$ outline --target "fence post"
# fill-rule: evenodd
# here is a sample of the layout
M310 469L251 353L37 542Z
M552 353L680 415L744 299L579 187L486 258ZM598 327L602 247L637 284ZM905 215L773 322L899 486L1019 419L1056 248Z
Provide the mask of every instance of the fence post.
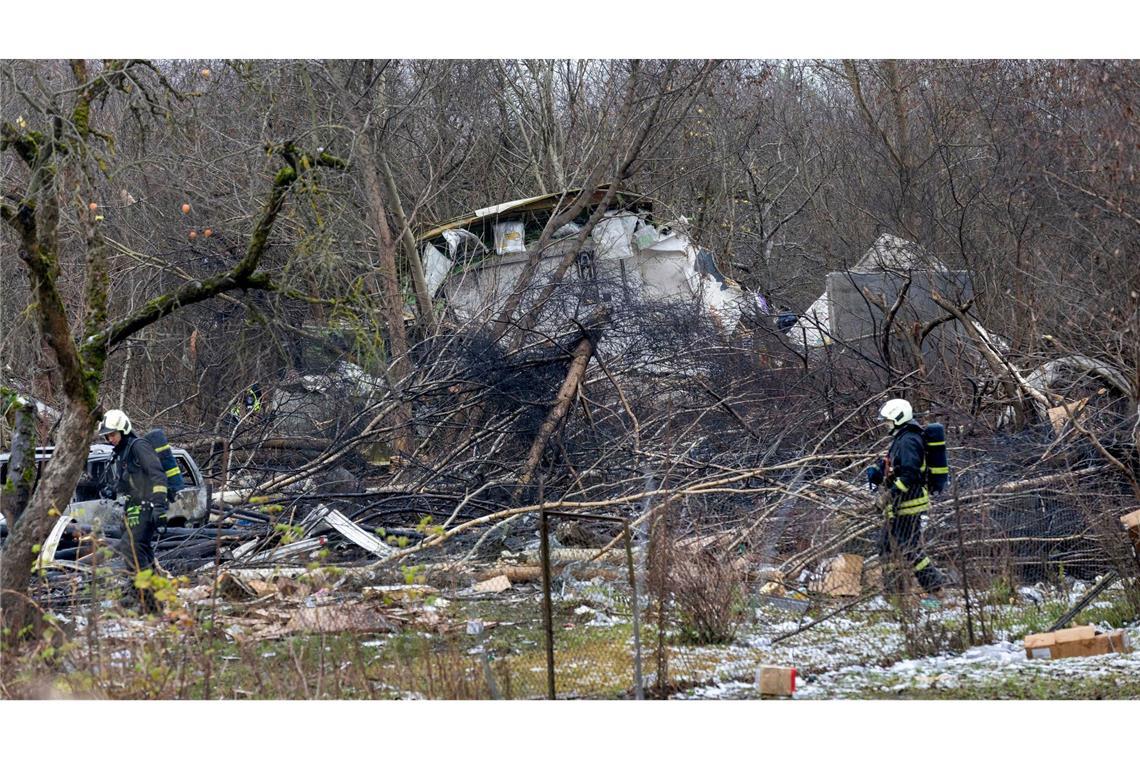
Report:
M952 490L957 528L958 550L959 566L966 613L968 634L971 647L976 645L975 635L973 625L971 603L967 573L967 566L962 528L961 507L958 497L958 487L956 475L951 475Z
M632 553L632 538L628 519L623 521L623 530L626 548L627 562L631 592L631 601L633 624L634 648L634 673L635 679L634 690L635 700L643 700L642 657L640 635L640 626L638 600L638 591Z
M540 550L542 570L543 598L543 620L545 636L547 667L547 699L556 700L554 661L551 588L551 572L549 546L548 517L545 506L540 508Z

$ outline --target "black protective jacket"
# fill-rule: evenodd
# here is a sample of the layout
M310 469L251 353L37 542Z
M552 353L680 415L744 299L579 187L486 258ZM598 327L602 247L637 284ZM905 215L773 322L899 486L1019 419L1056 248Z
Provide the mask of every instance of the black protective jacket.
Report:
M888 452L890 473L883 486L890 490L892 497L888 516L902 516L922 513L929 509L929 497L926 485L926 477L925 444L922 427L912 420L901 426L896 432Z
M119 443L114 449L113 471L115 480L113 486L117 496L126 496L128 506L150 504L159 507L165 506L167 499L167 478L153 447L146 439L131 433L122 437Z

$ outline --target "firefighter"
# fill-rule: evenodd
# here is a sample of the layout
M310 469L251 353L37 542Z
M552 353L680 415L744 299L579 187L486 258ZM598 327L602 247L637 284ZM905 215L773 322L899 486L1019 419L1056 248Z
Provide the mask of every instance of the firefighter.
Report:
M945 582L942 575L922 549L922 515L929 510L930 499L927 487L927 470L923 429L913 418L912 405L904 399L891 399L884 404L878 414L894 435L886 458L867 470L868 481L880 490L879 504L884 510L885 524L876 550L887 568L886 558L892 555L904 559L927 594L931 606L937 603ZM899 588L902 579L895 577L887 588Z
M110 470L113 481L111 487L115 495L124 501L124 532L115 550L124 557L128 568L132 573L155 568L153 544L159 518L167 499L167 477L151 443L133 433L131 422L124 412L118 409L107 411L98 433L115 448ZM139 598L145 610L149 612L157 611L157 603L149 589L144 589Z

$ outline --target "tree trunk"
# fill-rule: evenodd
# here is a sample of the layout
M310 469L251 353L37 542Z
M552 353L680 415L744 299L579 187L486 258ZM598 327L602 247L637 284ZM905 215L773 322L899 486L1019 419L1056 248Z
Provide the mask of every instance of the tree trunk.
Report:
M7 480L0 491L0 510L9 526L15 525L27 506L32 494L35 475L35 463L36 425L35 402L16 398L13 405L13 433L11 445L11 454L8 464Z
M377 271L381 293L381 309L388 327L388 375L393 388L398 388L401 380L408 375L407 342L404 323L403 297L399 284L396 256L396 245L388 225L386 206L383 195L381 173L376 156L366 148L361 155L362 170L368 202L368 218L377 238L377 252L379 256ZM411 416L409 407L401 402L394 413L394 421L397 432L394 447L399 454L408 455L414 451L414 444L409 427Z
M67 507L86 462L96 419L93 407L74 399L66 408L56 435L55 453L45 466L30 503L16 524L12 526L0 564L0 587L2 595L3 625L11 637L19 636L26 626L34 624L33 610L26 593L39 546L60 514Z
M565 417L583 379L590 360L594 353L598 337L596 332L590 330L580 339L572 352L572 359L565 378L556 397L554 405L543 422L531 446L520 477L512 497L517 501L526 485L530 483L551 436ZM594 314L590 320L590 325L600 325L605 319L604 314Z
M392 204L392 210L397 223L400 227L400 240L404 250L412 277L419 315L419 323L430 331L434 328L435 320L432 305L431 295L428 291L422 262L418 253L409 222L402 205L392 170L386 156L381 154L379 159L383 169L385 182Z

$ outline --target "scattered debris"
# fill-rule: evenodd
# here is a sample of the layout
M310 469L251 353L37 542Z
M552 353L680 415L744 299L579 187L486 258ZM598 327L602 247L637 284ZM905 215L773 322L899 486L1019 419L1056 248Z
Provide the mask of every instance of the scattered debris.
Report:
M511 582L506 575L500 575L488 580L477 583L472 587L472 591L476 593L498 593L511 588Z
M285 627L285 632L314 632L318 633L357 632L393 632L399 629L390 619L371 608L358 603L350 603L313 607L303 607L295 611Z
M863 556L851 554L844 554L833 558L826 563L821 576L812 581L809 588L812 592L825 594L837 597L848 597L859 596L862 586Z
M758 600L761 604L765 604L779 609L799 614L806 612L810 606L810 602L804 598L800 598L798 594L794 592L788 597L763 594L759 595Z
M421 601L427 597L439 593L438 589L432 586L424 584L404 584L398 585L369 586L362 589L362 597L366 600L372 600L377 599L389 604L396 602L401 603L407 603Z
M1057 435L1061 435L1064 427L1070 417L1075 417L1080 414L1087 404L1090 398L1086 397L1079 400L1053 407L1047 410L1047 414L1049 421Z
M217 582L219 595L223 598L230 601L242 601L256 597L260 595L249 583L232 573L227 572L220 575Z

